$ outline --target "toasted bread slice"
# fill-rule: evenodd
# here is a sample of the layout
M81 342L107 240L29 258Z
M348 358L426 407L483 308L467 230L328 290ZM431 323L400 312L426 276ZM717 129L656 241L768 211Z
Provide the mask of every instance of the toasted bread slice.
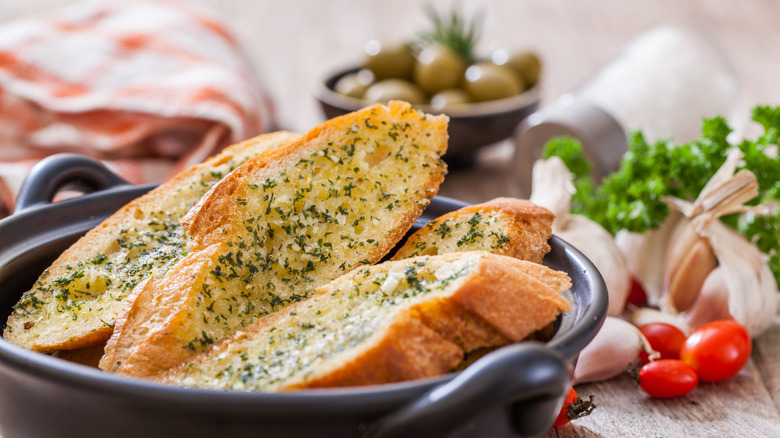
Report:
M126 305L101 362L101 369L137 376L156 374L205 349L209 344L252 323L255 319L311 294L317 287L358 266L379 262L404 236L438 190L447 168L441 158L447 146L447 116L432 117L418 112L405 103L392 102L387 106L377 105L325 122L294 143L245 163L218 183L183 220L192 241L193 252L179 263L186 265L146 284Z
M162 382L185 386L215 389L267 392L309 388L379 384L432 376L450 371L462 361L466 352L516 341L553 321L559 313L570 309L570 304L560 293L571 285L566 274L538 265L525 269L533 263L480 251L410 258L357 269L320 288L314 296L261 319L250 327L222 340L203 353L157 378ZM546 276L556 278L557 289L534 277L541 268Z
M496 254L505 255L534 262L541 263L545 255L550 249L548 242L551 236L551 227L555 217L553 213L526 200L511 198L497 198L484 203L468 206L446 214L430 222L409 237L405 244L395 253L392 259L397 260L422 255L433 255L459 251L485 250Z
M45 352L94 346L104 344L111 334L116 314L125 298L135 286L149 276L162 274L185 254L190 251L190 241L179 221L217 181L247 159L297 139L299 135L287 132L278 132L259 136L228 148L201 164L192 167L125 206L89 232L70 247L41 275L31 290L25 293L8 319L3 336L7 340L30 349Z

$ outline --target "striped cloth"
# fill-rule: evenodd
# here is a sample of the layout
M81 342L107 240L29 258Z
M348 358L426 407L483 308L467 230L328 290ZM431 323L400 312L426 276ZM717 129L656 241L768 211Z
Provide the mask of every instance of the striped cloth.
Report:
M187 166L200 161L227 145L272 129L272 103L230 30L213 14L190 1L143 1L78 3L44 15L17 20L0 26L0 217L12 210L14 197L30 167L43 157L59 152L75 152L97 158L131 183L158 182Z

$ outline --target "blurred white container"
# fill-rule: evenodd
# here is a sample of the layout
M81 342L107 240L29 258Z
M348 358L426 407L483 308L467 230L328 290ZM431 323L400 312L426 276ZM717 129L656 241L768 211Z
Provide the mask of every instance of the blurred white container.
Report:
M722 52L704 37L687 29L669 25L662 25L649 30L635 39L613 60L602 68L582 86L575 91L564 95L551 104L526 119L517 131L515 157L521 188L530 194L531 172L534 161L540 157L545 144L553 137L565 135L580 139L593 167L593 176L597 180L618 168L622 156L626 150L626 134L641 129L648 141L668 138L678 143L691 141L700 135L702 118L723 115L729 120L737 109L740 95L739 84L731 65Z

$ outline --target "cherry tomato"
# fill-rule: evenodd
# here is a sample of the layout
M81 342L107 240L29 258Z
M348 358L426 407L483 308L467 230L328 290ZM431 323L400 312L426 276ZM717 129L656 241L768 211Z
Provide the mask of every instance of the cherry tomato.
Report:
M642 390L653 397L660 398L669 398L681 396L686 394L693 390L698 384L698 377L695 370L684 362L678 359L663 359L646 363L640 370L638 376L639 384Z
M683 345L680 352L680 359L696 370L700 380L710 382L716 382L728 379L738 373L747 362L751 354L752 346L750 335L744 327L735 321L729 320L719 320L702 325L689 336Z
M577 400L578 397L576 392L572 386L568 392L566 396L562 407L553 425L554 427L563 425L569 423L569 414L568 407Z
M679 359L679 353L682 346L686 340L686 336L680 329L673 325L661 322L657 322L644 325L638 328L649 342L652 348L660 353L660 359ZM645 363L649 362L647 353L643 351L639 357Z
M627 306L643 307L647 305L647 297L646 293L641 285L636 278L632 278L632 282L631 287L626 303Z

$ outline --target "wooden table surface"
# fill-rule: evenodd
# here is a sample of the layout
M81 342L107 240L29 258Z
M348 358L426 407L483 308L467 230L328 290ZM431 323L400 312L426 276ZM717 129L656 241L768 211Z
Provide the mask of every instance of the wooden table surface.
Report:
M657 24L671 23L697 30L717 44L729 58L740 81L743 113L734 123L744 123L749 108L757 104L780 104L780 26L776 25L780 12L780 2L769 0L735 2L728 0L586 0L496 0L490 1L466 0L459 2L465 11L483 10L486 16L480 51L501 47L526 47L539 51L544 61L542 105L581 84L610 59L635 36ZM423 1L407 0L385 1L312 0L270 1L234 0L205 0L234 24L275 100L280 128L303 132L323 119L311 92L319 79L329 71L356 62L367 39L402 39L424 27ZM702 384L688 396L670 400L650 399L626 376L605 382L577 386L580 395L594 394L599 406L592 415L550 432L549 437L776 437L780 435L780 320L769 331L755 341L752 359L737 377L719 384ZM473 203L497 196L526 196L517 184L517 172L511 161L514 144L509 140L488 148L470 168L452 170L439 193ZM0 22L72 2L61 0L29 0L0 3ZM437 7L446 7L451 1L432 1Z

